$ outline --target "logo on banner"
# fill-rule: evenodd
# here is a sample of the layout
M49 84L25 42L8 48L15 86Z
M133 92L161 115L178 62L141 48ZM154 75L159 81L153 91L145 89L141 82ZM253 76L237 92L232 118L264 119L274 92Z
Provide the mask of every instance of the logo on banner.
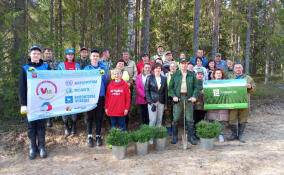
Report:
M53 98L54 98L57 93L57 86L51 81L44 81L40 82L37 86L36 91L37 96L42 100L46 100L44 101L51 100Z
M66 111L71 111L71 108L70 107L66 107Z
M52 105L48 102L44 102L46 103L43 103L41 107L41 111L51 111L52 109Z
M68 104L73 103L73 96L65 96L65 104Z
M32 73L32 78L37 78L37 74L34 70Z
M72 93L72 88L67 88L66 91L67 94Z
M73 85L73 81L71 80L66 80L65 83L66 86L72 86Z

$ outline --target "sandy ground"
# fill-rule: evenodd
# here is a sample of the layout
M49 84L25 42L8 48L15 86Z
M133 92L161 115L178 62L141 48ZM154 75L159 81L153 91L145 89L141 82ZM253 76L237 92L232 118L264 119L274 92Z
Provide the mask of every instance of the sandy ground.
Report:
M13 133L8 133L1 136L0 155L0 174L24 174L35 175L39 174L43 175L62 174L144 174L217 174L228 175L241 174L246 175L253 174L255 175L284 174L284 102L268 101L264 103L255 102L252 109L252 115L249 120L245 134L246 143L241 143L237 141L221 143L215 142L215 150L211 151L202 150L200 144L196 146L190 146L188 150L182 150L181 134L177 145L171 145L169 137L166 151L162 152L155 151L153 145L150 146L149 154L145 156L138 156L135 154L134 145L130 145L127 150L127 158L123 160L115 160L112 156L111 150L105 146L90 148L86 147L86 136L84 130L78 130L80 134L75 137L64 138L61 124L55 126L47 131L47 142L48 158L40 160L39 156L34 160L29 160L27 157L28 152L26 134L25 132L19 134ZM17 151L13 154L10 153L13 147ZM230 133L227 129L225 136L229 136Z

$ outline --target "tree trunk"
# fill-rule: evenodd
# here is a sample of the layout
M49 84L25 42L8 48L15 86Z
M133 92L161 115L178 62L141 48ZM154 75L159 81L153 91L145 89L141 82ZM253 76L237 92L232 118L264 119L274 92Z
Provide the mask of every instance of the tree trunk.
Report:
M135 45L135 40L134 23L135 6L135 1L133 0L128 0L128 9L129 7L128 14L128 37L127 50L131 52L132 53L134 53Z
M251 5L250 0L248 0L248 8L247 23L248 23L247 25L246 40L246 49L245 64L245 71L248 75L249 74L249 70L250 58L250 42L251 26Z
M143 0L140 0L139 15L139 24L142 24L143 18ZM143 27L141 25L139 28L139 42L138 46L139 44L138 49L138 55L142 54L141 53L141 47L142 35L142 31Z
M72 17L72 28L73 32L76 32L76 19L75 12L73 12ZM74 40L72 42L72 48L75 49L76 49L76 44Z
M196 52L199 47L199 33L200 17L200 0L195 0L194 9L194 22L193 39L193 54L194 58L196 56Z
M63 14L62 9L62 0L59 0L59 35L60 47L59 51L60 50L59 54L62 59L63 45L63 33L62 18Z
M150 19L150 0L145 0L145 5L146 3L145 10L145 28L144 33L143 48L143 53L147 53L148 55L149 51L149 35Z
M116 18L117 18L116 23L116 34L117 38L116 43L117 46L116 51L116 58L120 58L121 46L121 32L122 24L121 26L122 11L121 13L122 9L121 4L122 3L121 0L117 0L118 5L117 3Z
M219 14L220 2L219 0L215 0L215 10L214 19L213 24L214 22L213 38L212 47L212 58L213 60L215 55L218 51L218 36L219 20Z
M81 49L83 47L85 47L85 40L86 26L87 10L87 0L84 0L83 5L83 11L82 15L83 14L82 18L82 22L81 37L81 41L80 45Z
M25 32L25 13L20 13L20 15L16 17L15 21L14 22L14 30L13 32L14 36L14 40L13 49L15 50L14 54L13 58L14 56L17 63L17 64L22 65L25 63L25 52L24 39L26 39ZM25 0L18 0L16 1L15 2L15 13L25 11Z
M105 32L104 41L104 47L105 49L109 49L110 48L109 44L110 36L110 4L109 0L105 0L104 3L105 1L104 17L104 28Z
M271 69L270 74L272 76L274 76L275 71L274 67L275 69L275 61L274 60L270 60L271 64L269 65L271 65Z
M265 63L265 79L264 84L267 85L269 84L269 71L270 57L270 49L268 43L267 43L265 47L266 60Z
M53 27L54 23L53 12L54 0L50 0L50 27L49 36L51 40L52 38L52 42L50 47L53 48L53 39L54 41L53 36Z

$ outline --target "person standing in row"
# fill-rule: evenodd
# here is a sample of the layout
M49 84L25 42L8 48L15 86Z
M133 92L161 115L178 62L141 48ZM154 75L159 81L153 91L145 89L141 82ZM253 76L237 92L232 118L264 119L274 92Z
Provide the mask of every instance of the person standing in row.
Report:
M208 61L204 56L204 51L202 49L198 49L196 52L196 57L193 57L190 61L195 67L196 65L196 58L199 57L202 59L202 66L206 68L208 67Z
M140 109L142 124L149 124L149 116L147 103L145 95L145 85L147 77L150 75L152 67L151 64L146 62L145 64L144 62L144 67L141 74L138 75L136 79L136 91L137 93L135 102L139 105Z
M113 71L114 76L114 80L111 81L107 88L105 103L105 112L110 118L111 124L111 128L115 128L118 124L119 126L122 131L126 131L126 115L127 115L130 108L130 96L129 87L127 83L123 80L121 78L122 74L120 69L116 68Z
M157 48L157 55L154 55L152 58L152 62L155 62L156 59L159 58L163 59L163 55L164 49L162 45L159 45Z
M84 47L80 49L80 57L76 60L79 65L80 65L81 69L84 69L86 65L87 66L90 62L90 60L88 58L88 49Z
M208 75L207 79L210 80L214 79L213 78L213 73L216 67L216 64L214 60L210 60L208 63L208 70L207 68Z
M146 63L150 63L151 66L154 66L154 63L151 61L149 61L149 58L147 54L145 53L141 55L141 59L143 60L138 63L137 62L137 66L136 64L138 75L141 74L142 70L143 72L144 64Z
M224 70L227 66L226 61L222 60L221 58L221 54L220 53L216 53L214 59L216 66L216 68L222 68Z
M50 70L57 70L58 65L58 61L53 58L53 53L51 48L46 48L45 47L44 52L43 62L49 66ZM53 123L52 125L52 120L53 119L49 118L47 120L47 125L48 127L52 127Z
M96 108L92 110L87 112L87 121L88 141L88 146L90 147L94 147L92 130L93 126L93 121L95 117L96 125L96 145L98 146L102 146L101 129L102 121L104 113L105 92L105 91L108 81L107 82L106 71L105 66L100 62L99 61L100 52L96 49L92 49L90 53L90 64L85 67L84 70L98 70L103 72L103 74L101 77L101 83L98 102Z
M102 54L100 61L101 62L102 62L106 69L106 73L107 73L114 68L112 68L112 63L110 59L110 54L108 49L104 49L106 50L103 50L101 56Z
M173 112L173 102L172 98L169 93L169 91L168 92L168 110L165 111L165 121L164 119L166 127L170 136L172 135L172 128ZM175 61L171 61L170 64L170 71L166 74L167 80L168 90L169 90L169 86L171 79L172 76L176 71L178 67L176 62Z
M50 69L48 65L42 62L44 61L40 59L41 55L41 50L39 46L34 46L30 48L30 58L25 66L23 66L20 73L19 82L19 96L21 108L21 114L27 114L27 82L27 72L33 69L40 70L48 70ZM46 123L46 119L40 119L34 121L28 122L28 130L27 134L29 139L30 144L29 149L29 158L31 159L35 159L37 150L39 150L40 157L46 159L47 155L45 147L45 137ZM37 146L37 141L35 140L38 140L38 144Z
M67 49L65 52L65 61L60 63L59 64L57 70L79 70L81 69L79 64L75 62L76 59L75 54L75 50L73 49ZM68 116L62 116L62 119L64 123L64 131L66 136L68 136L70 135L70 131L68 123ZM72 122L71 127L71 134L74 135L76 131L76 128L77 114L72 114L71 117Z
M221 132L218 138L219 138L219 142L224 142L224 138L223 136L226 122L228 122L229 118L229 110L227 109L217 109L215 110L209 110L208 109L206 117L208 121L209 120L213 121L214 120L218 120L221 124L222 125ZM225 74L222 68L216 68L213 73L213 80L221 80L225 79Z
M153 74L148 76L146 80L145 87L146 100L148 105L149 119L149 125L152 126L161 126L164 110L167 109L168 103L168 94L167 81L166 77L165 77L161 75L162 65L158 63L154 65L153 70Z
M229 119L229 128L231 129L232 133L232 135L226 139L230 141L238 139L239 141L244 143L245 141L243 137L243 133L246 125L247 123L248 118L250 114L250 94L256 90L256 85L253 79L248 75L243 73L243 67L242 63L236 63L234 66L234 74L229 75L228 79L246 79L247 81L247 96L248 108L240 109L234 109L230 110ZM237 129L238 127L238 131Z
M207 71L207 69L206 68L202 66L203 61L202 58L198 57L196 57L196 66L192 69L196 72L194 73L201 72L198 70L202 70L203 74L204 74L203 79L203 81L206 81L208 76Z
M196 81L195 73L187 70L187 60L184 58L180 60L180 70L178 70L172 75L169 88L170 96L173 97L173 103L174 101L173 110L173 121L172 125L173 131L173 138L171 142L172 144L176 144L178 141L178 125L177 125L183 110L183 109L186 111L184 111L188 125L188 140L192 145L196 145L197 143L194 139L194 131L193 108L193 103L197 101L196 100L198 96L200 88L197 79ZM184 107L184 102L185 104L185 110Z

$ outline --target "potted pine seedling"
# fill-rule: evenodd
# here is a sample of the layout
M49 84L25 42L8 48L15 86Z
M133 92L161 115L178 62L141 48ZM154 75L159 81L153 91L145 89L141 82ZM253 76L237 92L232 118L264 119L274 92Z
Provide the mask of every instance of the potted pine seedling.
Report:
M214 148L214 143L217 136L219 136L219 135L221 131L221 126L220 122L215 120L214 122L209 122L202 120L196 126L197 131L197 135L200 137L201 147L205 150L213 150Z
M169 135L166 128L162 126L157 126L159 127L154 127L153 131L154 141L154 145L156 150L159 151L164 151L166 146L166 142L167 138Z
M126 131L121 131L120 129L116 128L112 128L107 136L105 140L107 144L108 145L112 145L112 153L115 158L119 160L121 160L125 158L126 156L127 146L129 145L130 141L130 136L128 132Z
M152 137L152 128L147 125L141 125L140 129L131 133L131 137L133 142L135 142L135 149L137 154L141 156L148 154L148 151L149 141Z

